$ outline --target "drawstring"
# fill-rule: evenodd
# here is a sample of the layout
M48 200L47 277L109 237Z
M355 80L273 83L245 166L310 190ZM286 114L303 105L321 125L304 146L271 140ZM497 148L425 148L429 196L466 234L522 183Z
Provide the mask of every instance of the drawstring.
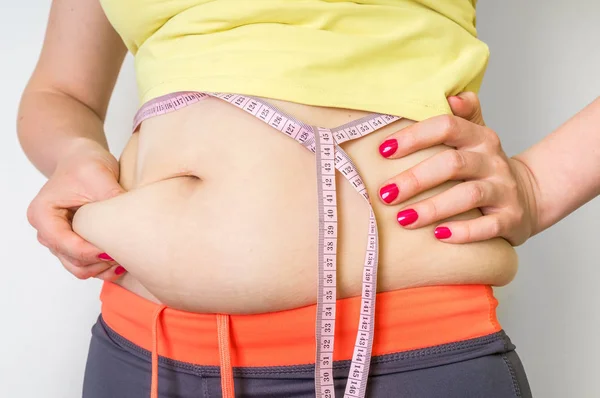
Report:
M221 383L222 393L222 398L235 398L234 388L233 371L231 361L229 327L229 316L225 315L217 314L216 318L217 324L218 343L220 362Z
M153 316L152 335L152 357L151 370L151 398L158 398L158 329L160 318L162 311L167 307L164 305L160 305L155 311Z
M230 352L229 321L229 316L217 314L216 318L217 324L218 345L220 361L221 380L222 394L222 398L235 398L233 375ZM151 391L150 398L158 398L158 329L160 322L160 316L166 307L165 305L161 305L155 311L153 315L152 336L151 381Z

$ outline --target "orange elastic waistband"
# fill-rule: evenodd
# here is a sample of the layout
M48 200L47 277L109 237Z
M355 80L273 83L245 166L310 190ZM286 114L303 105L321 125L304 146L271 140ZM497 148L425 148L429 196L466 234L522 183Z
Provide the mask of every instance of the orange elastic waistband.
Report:
M454 285L415 288L381 293L377 295L375 322L375 334L372 355L375 356L417 349L479 337L494 333L501 329L496 317L497 302L491 287L482 285ZM142 298L113 283L105 282L101 293L102 315L107 325L124 338L149 351L176 360L195 364L220 366L217 315L192 313L164 307ZM316 304L291 310L253 315L229 315L231 365L235 367L279 366L315 363L315 326ZM358 326L360 297L337 300L334 361L351 359ZM153 336L153 325L157 325L156 336Z

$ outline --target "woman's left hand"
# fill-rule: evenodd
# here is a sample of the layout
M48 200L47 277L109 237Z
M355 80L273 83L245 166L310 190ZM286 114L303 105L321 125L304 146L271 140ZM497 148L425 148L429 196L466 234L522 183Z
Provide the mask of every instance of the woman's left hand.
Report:
M387 137L379 148L381 155L389 159L396 159L425 148L443 144L454 148L438 153L383 183L379 192L381 201L389 205L401 203L418 194L450 180L461 180L462 182L443 192L404 207L398 212L398 221L405 229L414 229L435 223L478 207L484 216L468 220L445 221L436 226L435 235L441 241L451 243L464 243L486 240L496 237L503 237L514 246L520 245L530 237L535 229L537 211L532 176L527 166L515 158L510 158L504 153L498 135L484 124L478 98L474 93L466 92L448 99L453 115L438 116L414 124Z

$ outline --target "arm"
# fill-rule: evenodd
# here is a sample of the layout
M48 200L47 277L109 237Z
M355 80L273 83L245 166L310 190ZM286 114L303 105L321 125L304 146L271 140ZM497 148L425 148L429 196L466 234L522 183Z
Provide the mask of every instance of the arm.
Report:
M104 15L97 0L53 0L45 38L39 60L21 99L17 127L20 142L24 151L32 163L49 178L28 207L27 216L30 223L36 229L39 242L50 249L68 271L80 279L86 279L93 276L106 280L116 279L123 271L110 257L73 232L71 222L74 212L84 204L109 198L124 192L118 182L119 164L108 150L103 124L108 104L126 49Z
M58 160L77 145L90 145L108 149L103 124L109 100L127 49L107 20L97 0L54 0L51 10L45 38L38 63L21 99L17 127L20 143L29 159L44 175L49 176L54 172Z
M526 165L537 203L537 223L532 234L537 234L556 223L584 204L600 194L600 97L599 97L544 139L522 153L512 157Z

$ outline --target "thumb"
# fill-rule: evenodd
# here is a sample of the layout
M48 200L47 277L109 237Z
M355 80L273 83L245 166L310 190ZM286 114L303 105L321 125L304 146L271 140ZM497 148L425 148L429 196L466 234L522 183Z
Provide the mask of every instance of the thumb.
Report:
M105 168L102 168L101 172L97 173L92 184L90 181L90 190L95 201L105 200L117 196L126 192L123 187L119 184L117 176L112 171Z
M449 97L448 100L450 107L454 115L480 125L485 126L480 103L478 96L473 92L462 92L455 96Z

